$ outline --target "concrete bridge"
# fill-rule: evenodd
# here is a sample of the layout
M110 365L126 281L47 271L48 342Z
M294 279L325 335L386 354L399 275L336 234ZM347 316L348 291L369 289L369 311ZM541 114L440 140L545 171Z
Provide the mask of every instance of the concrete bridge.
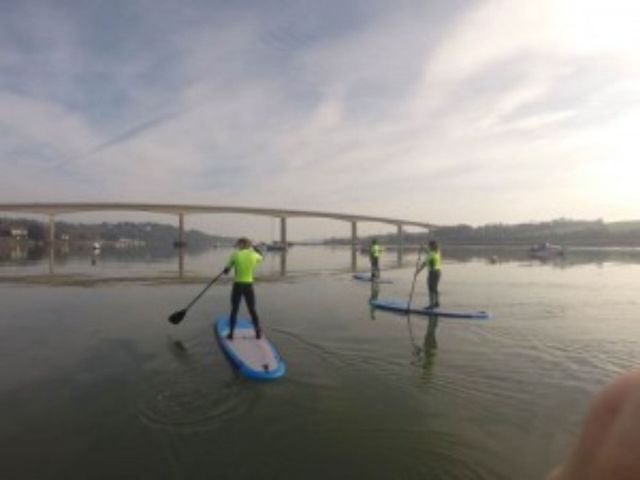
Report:
M0 205L0 212L39 214L49 216L49 240L52 245L55 241L55 219L57 215L78 213L95 212L133 211L177 215L178 219L179 232L178 245L185 245L184 230L184 216L192 214L226 214L230 213L273 217L280 219L280 243L287 244L287 220L291 218L323 218L350 222L352 245L356 245L358 241L357 230L357 222L371 222L387 224L396 226L398 235L398 243L401 247L403 243L403 227L408 226L420 227L429 230L434 226L424 222L403 219L317 211L225 206L130 203L9 203Z

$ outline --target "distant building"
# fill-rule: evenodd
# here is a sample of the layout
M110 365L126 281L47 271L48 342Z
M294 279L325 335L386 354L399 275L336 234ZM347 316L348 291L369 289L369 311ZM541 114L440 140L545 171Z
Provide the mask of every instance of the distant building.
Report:
M115 243L115 248L132 248L143 247L147 244L144 240L125 238L119 238Z
M12 227L10 230L11 235L14 239L19 240L26 240L28 237L28 232L26 228L18 227Z

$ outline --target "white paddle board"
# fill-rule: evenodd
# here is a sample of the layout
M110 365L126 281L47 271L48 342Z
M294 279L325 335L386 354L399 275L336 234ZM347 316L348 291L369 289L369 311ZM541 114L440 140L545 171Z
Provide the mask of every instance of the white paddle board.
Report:
M251 320L244 318L237 318L232 341L226 338L229 332L229 320L227 316L217 318L214 324L214 331L218 342L226 358L239 373L249 378L260 380L269 380L279 378L285 374L285 364L273 345L263 334L261 339L256 339L255 333Z

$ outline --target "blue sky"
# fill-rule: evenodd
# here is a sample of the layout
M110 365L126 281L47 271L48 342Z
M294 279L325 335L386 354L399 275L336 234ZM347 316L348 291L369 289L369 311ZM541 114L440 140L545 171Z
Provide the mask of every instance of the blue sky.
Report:
M639 218L640 199L637 126L640 122L640 5L632 0L343 1L85 1L3 1L0 22L0 201L123 201L220 204L326 210L415 219L439 224L531 221L561 217L619 219ZM348 233L347 226L303 222L296 227L297 236ZM237 232L247 220L217 220L216 229Z

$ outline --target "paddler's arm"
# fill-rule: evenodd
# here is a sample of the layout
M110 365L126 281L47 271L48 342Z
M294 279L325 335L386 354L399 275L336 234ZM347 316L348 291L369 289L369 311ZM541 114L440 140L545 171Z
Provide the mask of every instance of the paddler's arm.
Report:
M254 264L256 265L260 264L263 260L263 255L262 253L257 247L253 246L253 250L256 255L255 260L256 263Z
M223 271L226 276L230 271L233 266L234 266L235 262L235 251L229 258L229 259Z

